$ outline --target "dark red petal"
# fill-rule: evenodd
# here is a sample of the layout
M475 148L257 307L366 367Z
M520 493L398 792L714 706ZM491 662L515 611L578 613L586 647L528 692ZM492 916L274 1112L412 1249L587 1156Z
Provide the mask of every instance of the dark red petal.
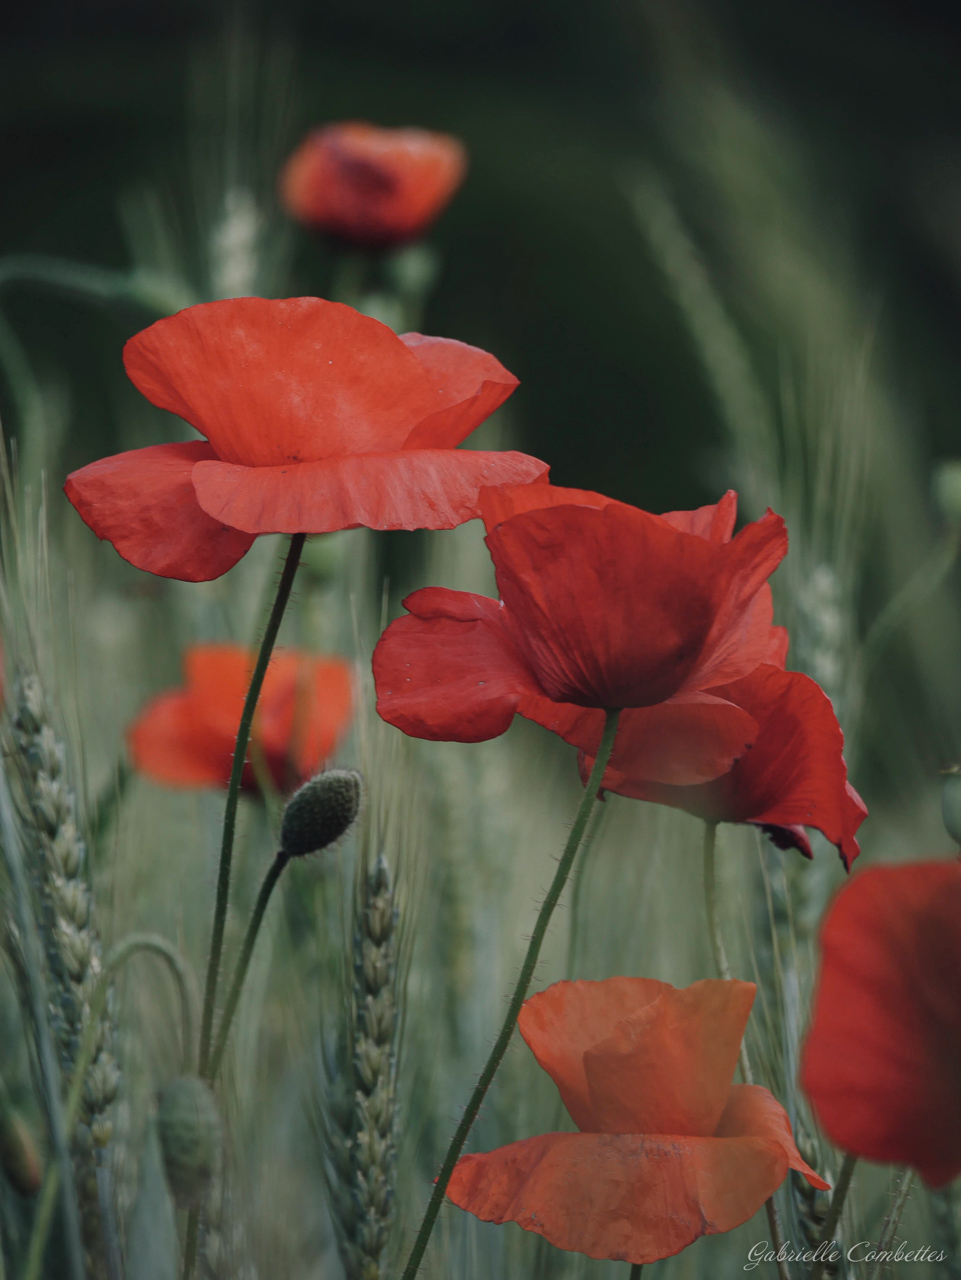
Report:
M690 511L681 511L665 513L661 518L682 531L694 534L716 543L721 544L729 542L733 533L737 511L737 493L729 489L717 503L709 505Z
M124 361L130 379L151 402L180 416L207 437L221 461L255 467L268 467L349 454L400 449L414 427L435 409L436 393L420 362L387 326L342 304L315 298L282 299L240 298L197 305L156 322L126 343Z
M591 1130L610 1133L667 1133L706 1137L713 1136L727 1104L743 1038L756 990L753 983L704 979L680 990L669 988L654 1001L620 1021L610 1034L585 1050L583 1065L590 1097Z
M508 729L523 693L533 679L515 652L503 625L503 612L497 601L480 596L434 588L413 593L404 603L411 612L390 624L375 648L373 666L379 716L411 736L435 740L473 742L494 738Z
M603 495L590 491L565 488L551 485L533 489L528 485L518 486L503 486L482 490L480 497L480 513L488 533L499 524L515 515L523 514L529 511L560 506L584 506L600 509L613 505L625 506Z
M283 532L320 533L361 526L377 529L450 529L478 515L478 489L496 483L529 483L546 479L547 465L519 452L423 449L363 454L281 467L247 467L207 461L194 468L193 479L198 499L203 510L250 533Z
M282 780L281 789L285 790L310 777L328 761L350 721L352 706L352 680L350 664L341 658L322 659L299 651L281 650L275 656L268 670L256 719L257 738L276 778Z
M811 1028L802 1055L801 1082L827 1135L841 1150L871 1160L915 1167L931 1186L945 1186L961 1172L961 865L957 860L869 868L843 887L829 910L821 935L822 959Z
M205 441L151 446L105 458L70 474L63 489L85 522L100 538L110 541L120 555L138 568L162 576L188 581L207 581L221 576L246 554L255 539L251 534L242 532L205 513L199 506L191 477L195 463L217 456Z
M619 1023L674 989L669 984L646 978L613 977L602 981L560 981L531 997L523 1004L518 1021L518 1029L540 1065L552 1078L571 1117L582 1130L595 1129L590 1092L584 1066L584 1055L589 1048L611 1035Z
M787 1157L789 1167L802 1174L813 1187L824 1190L830 1189L830 1185L804 1161L796 1147L787 1114L782 1106L766 1088L753 1085L733 1085L725 1108L715 1133L715 1137L754 1137L768 1139L781 1145Z
M520 383L492 354L455 340L425 336L417 333L400 334L401 340L418 359L429 375L438 407L414 428L404 444L404 448L453 448L465 439L502 404Z
M594 1258L645 1264L676 1254L702 1236L729 1231L751 1218L783 1181L789 1165L780 1142L756 1137L733 1138L555 1133L528 1139L489 1153L463 1156L456 1166L446 1194L456 1204L484 1220L499 1223L510 1221L540 1234L558 1248L583 1253Z
M193 787L226 785L230 775L234 740L208 723L202 709L190 691L176 690L161 694L147 705L127 730L127 740L135 768L152 779L167 785Z

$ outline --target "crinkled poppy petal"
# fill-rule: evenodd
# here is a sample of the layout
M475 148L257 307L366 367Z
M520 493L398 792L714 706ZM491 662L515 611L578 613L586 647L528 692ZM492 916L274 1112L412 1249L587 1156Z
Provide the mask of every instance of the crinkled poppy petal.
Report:
M135 768L152 779L167 785L192 787L225 785L231 772L233 741L208 722L203 707L190 691L177 690L159 695L144 708L127 730L127 740Z
M589 1090L592 1130L609 1133L681 1133L691 1136L712 1137L728 1103L732 1080L756 989L752 982L703 980L683 989L668 988L654 1001L620 1021L610 1034L584 1051L583 1068Z
M802 1055L801 1082L826 1133L837 1147L865 1159L915 1167L932 1186L943 1186L961 1174L961 892L961 862L945 861L869 868L843 887L829 910L821 935L822 958L811 1027Z
M373 668L379 716L412 736L435 740L475 742L498 736L508 729L522 694L534 681L511 644L503 622L503 611L497 601L485 597L435 588L417 591L404 602L410 613L392 622L374 649Z
M600 1259L645 1264L676 1254L701 1236L729 1231L751 1218L783 1181L789 1164L780 1143L755 1137L727 1138L622 1134L554 1133L531 1138L486 1154L462 1156L453 1173L446 1195L456 1204L486 1221L511 1222L542 1235L556 1247Z
M478 515L478 489L495 483L529 483L546 479L547 465L520 452L426 449L362 454L282 467L247 467L212 461L200 463L192 472L199 505L216 519L232 522L249 533L320 533L361 526L376 529L450 529Z
M768 565L773 559L764 539L744 540L744 533L727 546L717 546L700 537L680 532L656 516L616 503L603 508L565 506L526 512L501 523L487 535L500 590L521 647L546 694L558 701L603 708L651 706L679 691L697 665L716 618L727 612L725 598L758 563Z
M435 409L436 394L420 362L387 326L344 305L316 298L266 299L247 297L200 304L160 320L127 341L123 358L130 379L153 404L179 415L205 435L222 461L265 468L341 455L401 448L413 428Z
M479 509L488 533L499 524L513 516L536 510L561 506L584 506L600 509L612 505L625 506L606 496L590 491L547 485L533 489L529 485L490 487L481 491Z
M714 1135L719 1138L740 1137L755 1137L779 1143L785 1151L789 1167L802 1174L814 1188L829 1190L831 1185L804 1161L796 1147L787 1114L775 1097L764 1087L753 1085L732 1085L728 1101Z
M426 336L418 333L400 334L401 340L423 365L433 385L437 408L414 428L403 446L408 449L433 448L453 448L465 439L502 404L520 383L492 354L456 340Z
M281 779L281 790L288 790L313 774L329 759L349 722L351 713L351 668L344 659L319 659L306 653L282 652L273 668L273 680L269 689L266 679L257 718L258 740L276 778Z
M102 459L70 474L63 490L88 526L99 538L109 540L121 556L138 568L157 575L188 581L207 581L223 575L246 554L254 540L251 535L228 526L203 511L198 502L191 477L195 463L217 457L209 445L202 441L145 447Z
M613 754L602 784L603 789L640 799L648 798L635 783L644 772L657 777L659 783L686 788L721 777L751 748L758 735L758 724L750 712L729 701L706 693L680 694L658 706L626 710L621 713ZM580 723L570 716L568 722L556 731L583 750L580 766L582 781L587 784L600 738L601 721L597 712L589 726L584 723L583 714ZM528 695L519 708L521 714L545 723L530 712L541 708Z
M518 1029L540 1065L552 1078L571 1117L581 1130L595 1129L589 1086L584 1068L584 1054L591 1046L611 1035L619 1023L674 989L668 984L647 978L613 977L603 981L564 981L556 983L531 997L523 1004L518 1020Z
M661 518L682 531L694 534L721 545L730 541L733 533L737 510L737 493L729 489L716 504L712 504L690 511L680 511L665 513Z

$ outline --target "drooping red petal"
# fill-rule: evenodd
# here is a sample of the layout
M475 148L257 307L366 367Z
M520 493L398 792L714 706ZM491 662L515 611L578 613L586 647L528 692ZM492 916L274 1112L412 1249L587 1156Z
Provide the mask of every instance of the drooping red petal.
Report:
M842 1150L870 1160L912 1166L934 1187L946 1185L961 1172L961 862L955 860L869 868L843 887L828 912L821 936L822 958L811 1027L802 1055L801 1082L828 1137Z
M729 489L716 504L712 504L690 511L679 511L666 513L661 517L674 527L686 532L698 535L714 543L723 544L730 541L733 533L737 511L737 493Z
M379 715L411 736L435 740L477 742L498 736L509 727L523 692L533 683L531 675L518 656L504 628L503 611L498 602L482 596L431 587L414 593L403 602L410 613L392 622L376 646L372 662Z
M159 695L144 708L127 731L127 739L135 769L151 778L166 785L191 787L226 785L231 771L233 740L219 732L205 720L203 709L189 691L176 690Z
M847 868L860 853L855 834L868 811L847 781L843 754L843 737L830 701L815 682L803 675L765 664L740 681L717 688L714 693L745 709L761 726L753 748L736 762L729 772L702 786L665 787L644 776L651 766L649 758L630 757L630 742L625 739L615 764L605 776L604 788L638 799L671 805L713 822L751 822L769 829L782 846L793 844L810 857L806 839L791 828L813 825L835 844Z
M480 514L488 534L499 524L513 516L536 510L561 506L582 506L600 509L613 505L625 506L606 496L590 491L566 488L552 485L534 490L525 486L503 486L481 490L480 498Z
M138 568L157 575L188 581L207 581L223 575L248 552L254 538L208 515L199 505L191 478L195 463L217 457L204 440L146 447L102 459L70 474L63 490L88 526L99 538L109 540L121 556Z
M182 417L207 437L221 461L255 467L271 467L344 455L401 448L414 427L435 410L436 392L421 362L387 326L344 305L316 298L264 299L251 297L203 303L160 320L130 339L123 352L129 378L151 402Z
M775 1097L764 1087L753 1085L732 1085L728 1101L714 1135L719 1138L738 1137L754 1137L768 1139L781 1145L787 1157L789 1167L802 1174L813 1187L826 1190L831 1186L804 1161L796 1147L787 1114Z
M609 1035L584 1051L583 1066L590 1098L591 1130L609 1133L653 1133L708 1137L714 1134L727 1105L741 1044L756 991L754 983L705 979L679 991L670 987L654 1001L620 1021Z
M674 989L669 984L646 978L613 977L603 981L561 981L535 994L523 1004L518 1020L518 1029L540 1065L552 1078L572 1119L583 1130L595 1129L590 1091L584 1067L584 1052L611 1035L619 1023Z
M418 359L431 378L438 408L415 427L403 445L408 449L435 448L453 448L465 439L502 404L519 384L519 380L490 353L455 340L427 336L416 333L400 334L401 340Z
M361 526L376 529L450 529L478 515L478 489L490 484L546 481L547 465L522 453L437 449L420 449L360 454L289 466L249 467L210 461L198 465L192 474L199 505L212 516L250 533L293 532L320 533Z
M784 1179L789 1163L780 1142L756 1137L727 1138L593 1133L552 1133L517 1142L493 1152L463 1156L455 1169L446 1194L456 1204L487 1222L512 1222L541 1235L558 1248L584 1253L593 1258L645 1264L676 1254L702 1236L729 1231L751 1218Z

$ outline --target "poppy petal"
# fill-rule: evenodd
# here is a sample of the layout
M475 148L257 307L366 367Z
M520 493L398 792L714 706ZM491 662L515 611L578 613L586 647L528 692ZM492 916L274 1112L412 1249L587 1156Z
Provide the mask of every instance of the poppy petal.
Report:
M829 911L821 934L822 964L814 1001L812 1025L802 1054L801 1082L827 1135L840 1149L870 1160L916 1167L931 1186L942 1187L961 1174L961 994L961 863L955 860L869 868L841 889Z
M289 772L288 786L313 774L332 756L339 739L351 716L352 684L350 665L341 658L319 659L312 655L287 651L279 653L268 669L269 686L266 678L257 719L258 740L275 774Z
M127 375L150 402L185 419L207 438L221 461L256 467L271 467L340 455L400 448L414 427L435 409L436 394L422 364L387 326L340 303L310 297L274 300L249 297L200 304L158 321L129 340L123 352Z
M590 1090L584 1067L585 1051L612 1034L620 1022L674 990L669 984L646 978L613 977L604 981L564 981L556 983L531 997L523 1004L518 1020L518 1029L540 1065L552 1078L572 1119L583 1130L595 1130Z
M195 463L217 456L204 440L146 447L102 459L70 474L63 489L85 522L99 538L109 540L121 556L136 567L156 575L188 581L208 581L223 575L246 554L255 539L205 513L198 503L191 477Z
M522 453L463 450L421 449L351 455L285 467L248 467L213 461L199 463L192 474L199 504L210 515L249 533L320 533L361 526L376 529L450 529L478 515L478 489L490 484L546 482L547 465Z
M623 505L604 495L590 491L566 488L552 485L534 489L527 485L489 487L480 492L480 514L488 534L499 524L513 516L536 510L561 506L584 506L600 509L613 505Z
M189 691L178 690L160 695L148 704L128 729L127 740L135 768L155 780L168 785L192 787L225 785L230 775L234 742L232 737L221 733L204 719L203 709Z
M504 402L520 383L492 354L459 341L422 335L418 333L405 333L399 338L419 360L431 379L438 408L415 427L403 445L408 449L435 448L455 448Z
M435 740L476 742L499 736L509 727L521 696L534 680L510 643L499 602L482 596L429 587L413 594L403 602L409 613L391 623L376 646L372 661L379 716L411 736Z
M785 1151L789 1167L802 1174L813 1187L824 1190L830 1189L830 1184L823 1179L802 1158L796 1147L787 1113L774 1096L764 1087L753 1085L732 1085L728 1101L715 1132L715 1137L754 1137L766 1139L779 1143Z
M728 1138L594 1133L552 1133L524 1140L489 1153L464 1155L456 1166L446 1194L456 1204L487 1222L512 1222L541 1235L558 1248L583 1253L593 1258L645 1264L676 1254L701 1236L726 1232L749 1220L783 1181L789 1165L779 1142L753 1137Z
M665 513L662 518L676 528L719 544L730 542L733 533L737 511L737 493L729 489L716 504L710 504L694 510Z
M591 1046L584 1054L583 1067L591 1100L592 1130L610 1133L675 1133L707 1137L714 1135L728 1101L742 1040L756 992L755 984L737 981L703 980L681 990L669 988L653 1002L618 1023L610 1035Z

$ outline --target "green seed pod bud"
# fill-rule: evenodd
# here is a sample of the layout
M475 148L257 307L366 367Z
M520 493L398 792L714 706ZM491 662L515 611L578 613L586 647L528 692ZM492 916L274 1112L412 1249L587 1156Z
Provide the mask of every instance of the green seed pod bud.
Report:
M955 766L943 772L941 797L942 805L942 816L945 828L952 839L961 847L961 766Z
M32 1196L37 1192L43 1179L43 1171L35 1139L22 1117L15 1110L9 1109L0 1118L0 1166L10 1183L21 1195Z
M345 769L332 769L319 774L301 787L290 799L283 814L280 835L281 852L291 858L321 851L344 835L357 817L362 795L362 777L357 771Z
M198 1206L205 1198L217 1166L221 1143L221 1127L219 1114L212 1091L200 1078L191 1076L175 1079L162 1093L158 1102L158 1134L169 1187L178 1207Z

